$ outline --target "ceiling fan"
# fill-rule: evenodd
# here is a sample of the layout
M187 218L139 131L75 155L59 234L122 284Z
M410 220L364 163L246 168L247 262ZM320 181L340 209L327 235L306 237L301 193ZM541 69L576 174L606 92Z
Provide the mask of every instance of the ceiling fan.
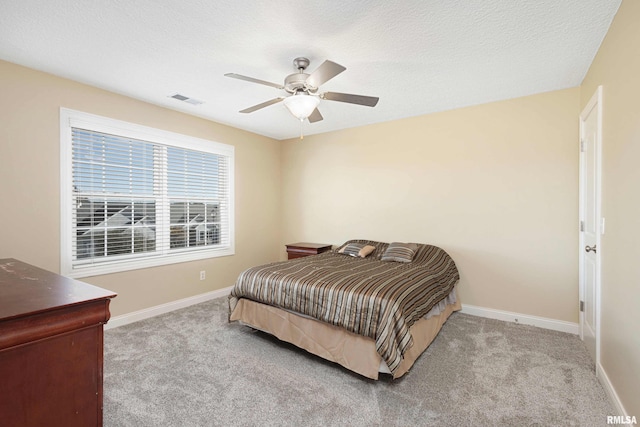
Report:
M287 76L283 85L228 72L225 76L282 89L292 95L284 97L278 97L253 106L240 111L240 113L250 113L274 104L282 102L295 117L301 121L307 119L312 123L324 120L317 107L321 99L374 107L380 98L374 97L334 92L318 93L318 87L347 69L333 61L325 60L312 74L304 73L310 63L309 59L302 57L295 58L293 63L298 72Z

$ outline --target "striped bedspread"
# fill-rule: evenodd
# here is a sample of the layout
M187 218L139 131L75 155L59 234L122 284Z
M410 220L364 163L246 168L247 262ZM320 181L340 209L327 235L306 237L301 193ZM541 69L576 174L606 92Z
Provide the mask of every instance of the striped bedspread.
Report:
M412 262L408 263L381 261L381 257L388 244L363 240L351 240L342 246L352 242L371 244L377 249L366 258L357 258L332 251L318 255L253 267L241 273L229 297L230 313L234 309L239 298L246 298L303 314L375 340L377 350L393 374L401 361L405 352L413 343L409 328L452 291L459 278L458 270L450 256L443 249L429 245L420 245Z

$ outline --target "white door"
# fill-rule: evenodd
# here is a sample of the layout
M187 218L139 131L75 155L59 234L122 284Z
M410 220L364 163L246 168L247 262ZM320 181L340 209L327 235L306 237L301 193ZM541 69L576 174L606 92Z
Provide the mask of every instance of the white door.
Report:
M580 245L579 249L580 265L580 336L587 347L595 363L599 364L599 328L600 268L601 250L600 237L603 230L604 222L601 216L600 202L601 196L601 156L602 88L600 85L580 116Z

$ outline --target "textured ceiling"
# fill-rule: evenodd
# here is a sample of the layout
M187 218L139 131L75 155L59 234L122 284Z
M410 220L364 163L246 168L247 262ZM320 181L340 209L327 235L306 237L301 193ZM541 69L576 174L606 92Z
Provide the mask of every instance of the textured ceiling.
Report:
M381 99L375 108L322 100L319 106L324 121L303 124L304 133L308 135L577 86L581 83L622 0L465 0L357 1L139 0L18 0L0 0L0 59L47 72L163 106L278 139L297 137L301 124L290 115L282 103L245 115L237 111L287 93L274 88L224 77L231 72L279 83L293 71L293 58L306 55L311 61L308 71L312 71L327 58L346 67L346 71L324 84L319 90L377 96ZM176 92L205 102L197 107L168 97Z

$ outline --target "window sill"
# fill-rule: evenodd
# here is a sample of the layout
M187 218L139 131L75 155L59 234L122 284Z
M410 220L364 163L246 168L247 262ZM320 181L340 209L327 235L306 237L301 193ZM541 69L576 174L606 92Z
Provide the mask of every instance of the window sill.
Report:
M234 248L224 248L222 249L213 249L209 250L178 254L173 254L169 256L151 256L129 261L117 261L105 262L98 264L91 264L73 267L69 266L62 266L61 270L61 274L72 278L84 278L94 276L117 273L134 270L199 260L226 256L230 256L235 254Z

